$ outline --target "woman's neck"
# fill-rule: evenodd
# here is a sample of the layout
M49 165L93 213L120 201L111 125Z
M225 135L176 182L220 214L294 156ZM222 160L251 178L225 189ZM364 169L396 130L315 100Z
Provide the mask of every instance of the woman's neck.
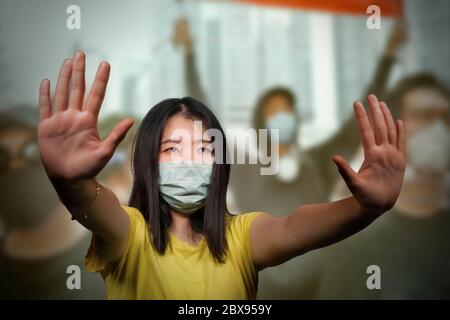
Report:
M202 235L194 232L191 227L190 218L188 214L184 214L173 210L171 210L172 223L169 231L176 236L176 238L194 245L198 244L202 237Z

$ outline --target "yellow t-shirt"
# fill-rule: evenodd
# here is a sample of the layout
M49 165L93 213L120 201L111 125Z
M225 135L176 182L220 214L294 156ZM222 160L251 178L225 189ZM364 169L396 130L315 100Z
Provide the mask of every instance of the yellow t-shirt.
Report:
M256 299L258 274L253 262L250 243L250 225L261 212L254 212L237 215L228 215L226 237L228 244L227 258L224 264L217 263L212 259L204 238L196 246L178 239L171 233L169 243L165 253L161 255L156 251L150 241L148 225L140 211L132 207L123 206L130 218L130 232L125 252L119 260L111 264L107 264L96 255L92 242L86 256L85 265L87 270L93 272L100 272L106 284L107 294L107 299Z

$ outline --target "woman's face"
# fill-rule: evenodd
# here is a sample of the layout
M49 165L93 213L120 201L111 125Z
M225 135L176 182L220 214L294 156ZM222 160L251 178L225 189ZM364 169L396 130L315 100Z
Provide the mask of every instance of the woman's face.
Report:
M200 120L186 117L180 113L179 113L169 118L164 129L161 141L159 157L159 162L179 162L192 161L206 163L212 163L214 159L214 155L213 144L211 140L205 133L207 129Z
M421 88L410 91L403 99L402 119L404 119L407 138L416 132L424 129L435 121L441 121L447 129L450 129L450 108L448 99L435 89L431 88Z

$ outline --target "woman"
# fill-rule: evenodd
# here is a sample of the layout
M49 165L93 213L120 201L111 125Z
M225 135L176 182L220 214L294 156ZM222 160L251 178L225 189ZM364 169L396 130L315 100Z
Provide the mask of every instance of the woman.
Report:
M108 298L141 299L251 299L256 297L258 271L284 262L307 251L325 246L343 239L360 230L393 206L400 191L404 172L404 135L402 121L395 123L386 105L377 101L371 104L374 123L372 131L362 103L356 102L354 106L366 159L357 174L342 157L336 155L333 159L353 195L337 202L299 206L289 216L275 217L265 212L253 212L234 216L227 212L225 197L229 175L229 164L216 161L216 154L226 152L226 143L221 150L210 150L211 141L185 138L192 135L173 135L180 129L188 133L195 132L195 122L200 121L204 127L221 132L224 139L222 128L213 114L200 102L191 98L165 100L152 108L143 120L135 139L132 161L134 180L129 206L122 206L111 191L97 183L95 178L108 161L132 124L130 119L123 119L103 141L99 139L96 126L110 71L109 63L101 62L90 93L83 107L85 84L85 54L78 51L72 59L67 59L62 66L52 107L49 80L42 81L40 89L40 122L38 130L38 140L41 157L48 176L63 202L76 220L93 232L92 243L85 260L88 270L100 272L106 283ZM204 160L200 163L195 161L199 156ZM194 147L194 154L187 152Z

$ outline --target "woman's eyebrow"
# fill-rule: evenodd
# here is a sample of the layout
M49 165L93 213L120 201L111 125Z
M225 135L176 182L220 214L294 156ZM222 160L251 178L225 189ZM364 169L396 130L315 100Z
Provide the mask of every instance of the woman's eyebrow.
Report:
M210 139L199 139L194 142L198 143L200 142L205 143L211 143L214 141Z
M182 140L167 139L161 142L161 145L167 143L180 143L181 141Z
M179 140L173 139L167 139L163 141L162 140L161 145L167 143L179 143L182 141L178 139ZM195 141L196 143L200 142L205 143L211 143L214 141L210 139L199 139Z

